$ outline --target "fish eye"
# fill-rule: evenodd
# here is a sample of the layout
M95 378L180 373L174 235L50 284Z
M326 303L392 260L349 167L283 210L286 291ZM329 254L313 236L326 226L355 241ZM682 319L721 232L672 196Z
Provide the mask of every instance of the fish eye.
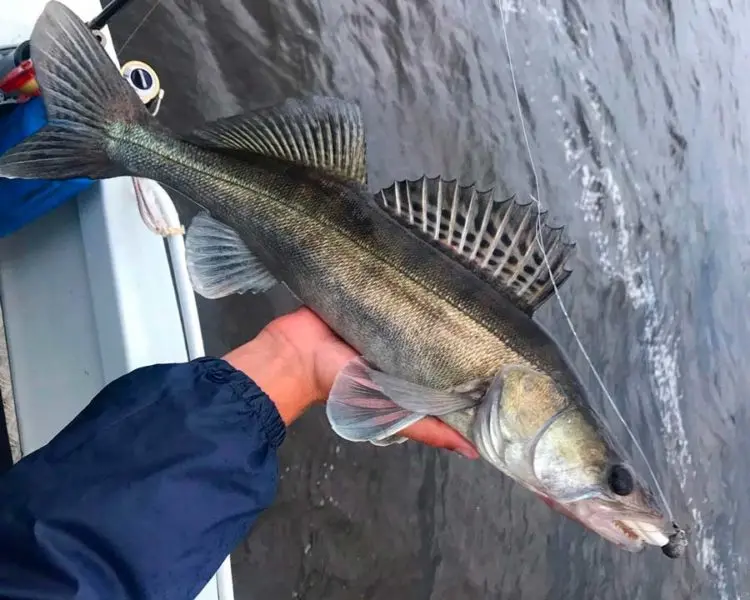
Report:
M634 488L634 480L633 476L628 468L619 464L611 466L607 480L608 485L611 491L620 496L626 496L633 492Z

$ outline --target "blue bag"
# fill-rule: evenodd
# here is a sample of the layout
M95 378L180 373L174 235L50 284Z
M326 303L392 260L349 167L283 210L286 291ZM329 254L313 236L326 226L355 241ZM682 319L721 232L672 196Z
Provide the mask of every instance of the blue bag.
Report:
M28 223L58 207L65 202L74 198L82 191L93 185L93 180L84 178L60 181L42 180L9 179L0 177L0 237L6 236L20 229ZM36 97L25 103L16 105L13 109L0 115L0 155L43 127L47 120L46 111L41 97Z

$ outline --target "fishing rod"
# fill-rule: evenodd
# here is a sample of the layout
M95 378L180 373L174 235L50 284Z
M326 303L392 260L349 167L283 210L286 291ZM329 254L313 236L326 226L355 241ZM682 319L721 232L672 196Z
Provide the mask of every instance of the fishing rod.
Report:
M27 40L14 47L0 48L0 106L22 104L41 94L31 57L30 41ZM129 61L121 67L121 74L135 90L148 109L155 115L159 110L164 94L158 76L152 67L141 61ZM87 25L103 45L105 41L100 31L119 12L132 0L111 0Z
M104 7L102 11L87 24L92 30L99 30L105 26L112 17L132 0L113 0Z

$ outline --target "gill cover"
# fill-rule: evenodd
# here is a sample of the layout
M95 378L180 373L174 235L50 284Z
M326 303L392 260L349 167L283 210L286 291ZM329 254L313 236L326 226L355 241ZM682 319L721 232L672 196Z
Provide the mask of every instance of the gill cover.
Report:
M561 501L571 497L577 498L601 485L602 472L606 467L609 455L607 446L594 427L551 377L527 367L515 365L503 368L491 384L477 412L473 430L474 439L480 454L494 466L532 489Z

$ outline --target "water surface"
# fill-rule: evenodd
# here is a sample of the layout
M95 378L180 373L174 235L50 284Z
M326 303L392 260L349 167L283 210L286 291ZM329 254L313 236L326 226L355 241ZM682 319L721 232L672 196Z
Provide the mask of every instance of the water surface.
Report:
M574 272L561 294L578 334L619 407L636 432L680 520L693 528L688 557L672 562L655 550L631 556L555 513L488 465L411 444L383 449L340 441L329 429L321 410L312 411L292 428L282 451L283 480L277 500L232 558L238 598L395 599L573 598L577 599L742 598L750 595L748 576L750 502L747 392L750 378L744 359L748 349L748 171L750 88L746 74L750 49L750 8L732 0L672 4L671 0L645 2L440 0L381 0L253 2L249 0L163 0L127 43L121 59L143 58L158 70L167 94L161 118L179 128L305 93L331 94L359 100L368 128L368 173L373 191L399 178L438 174L499 187L499 193L526 197L535 191L531 164L523 138L503 34L504 19L533 160L540 176L540 200L579 243ZM269 319L294 305L279 288L261 296L200 303L208 353L219 354L253 336ZM538 315L571 354L603 413L613 416L554 299ZM112 23L116 41L122 45L154 5L152 0L135 1Z

